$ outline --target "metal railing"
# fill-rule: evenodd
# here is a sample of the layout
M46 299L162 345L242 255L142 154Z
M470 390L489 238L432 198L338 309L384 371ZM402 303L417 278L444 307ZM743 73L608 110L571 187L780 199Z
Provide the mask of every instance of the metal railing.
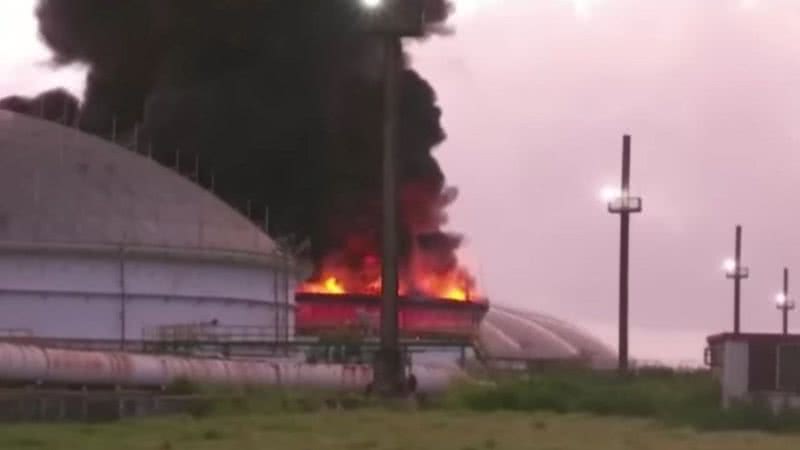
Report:
M266 340L262 341L249 340L237 341L203 341L195 340L162 342L150 340L127 341L124 351L136 353L188 356L195 357L248 359L246 358L286 358L312 362L348 363L369 362L372 354L378 349L379 343L374 339L359 341L317 340L308 339L287 341ZM114 339L105 340L87 339L63 339L28 337L0 337L0 342L24 345L32 345L49 348L71 350L114 352L120 352L119 341ZM404 352L410 354L415 353L436 352L444 349L461 352L472 347L472 342L463 341L421 340L401 340L401 347Z
M0 337L14 337L18 338L33 337L33 332L28 329L0 329Z
M46 390L27 387L22 389L0 390L0 423L7 422L101 422L132 418L190 413L201 413L209 410L214 402L229 398L222 396L198 395L171 395L157 392L118 390Z
M276 341L279 331L278 327L254 326L221 325L210 323L198 323L194 324L186 324L164 325L152 327L146 327L143 331L143 336L145 341L172 342L200 341L207 342L246 342L253 341L257 342Z

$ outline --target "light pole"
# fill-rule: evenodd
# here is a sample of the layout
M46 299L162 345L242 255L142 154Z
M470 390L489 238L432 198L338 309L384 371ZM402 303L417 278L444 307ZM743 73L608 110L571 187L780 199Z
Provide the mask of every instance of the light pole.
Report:
M734 334L740 334L740 306L741 280L749 278L749 269L741 264L742 227L743 226L737 224L735 239L735 255L734 259L729 259L725 261L724 266L726 273L726 278L734 280Z
M618 368L621 373L628 370L629 363L628 348L628 333L629 329L628 318L628 294L630 215L641 212L643 207L642 198L631 196L629 188L630 178L631 137L625 134L623 141L622 170L621 189L617 192L605 192L608 202L608 211L613 214L619 214L621 219L620 234L619 300L619 333L618 356Z
M382 183L383 224L382 231L382 291L380 329L380 343L374 366L374 386L377 393L386 396L400 395L404 389L404 366L399 344L398 315L398 292L399 284L398 267L399 263L398 232L399 226L397 188L398 183L397 164L397 128L398 86L402 60L402 37L423 35L424 25L424 0L361 0L365 31L376 34L383 44L384 56L384 85Z
M788 335L788 312L795 309L795 302L789 297L788 278L788 268L784 268L783 275L783 291L776 296L776 306L782 313L782 332L784 335Z

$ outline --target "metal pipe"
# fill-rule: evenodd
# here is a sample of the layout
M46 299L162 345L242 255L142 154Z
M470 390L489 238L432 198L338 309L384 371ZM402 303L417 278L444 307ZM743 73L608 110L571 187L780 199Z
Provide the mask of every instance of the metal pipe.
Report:
M364 391L373 376L369 366L354 364L313 364L289 361L283 358L250 360L237 360L185 357L174 355L152 355L123 352L83 351L49 348L32 345L0 342L0 360L4 362L0 367L0 382L26 382L52 386L139 387L163 387L181 378L202 384L227 385L274 385L294 387L313 387L347 391ZM453 381L466 378L465 374L456 367L442 367L418 365L415 370L421 392L441 392Z

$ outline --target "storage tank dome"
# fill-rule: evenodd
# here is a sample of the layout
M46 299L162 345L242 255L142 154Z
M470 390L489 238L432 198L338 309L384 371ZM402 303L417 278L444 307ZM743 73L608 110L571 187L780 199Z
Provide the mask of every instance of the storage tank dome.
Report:
M572 361L598 369L611 369L616 367L616 354L604 343L573 325L545 314L496 304L492 304L480 327L478 345L488 363L500 366L508 365L547 364L561 364Z
M296 272L290 260L278 254L275 244L259 227L199 185L143 155L72 128L0 110L0 333L27 333L44 337L107 339L141 339L144 328L158 325L214 322L233 325L274 329L275 335L288 336L290 325L291 293Z
M247 219L210 193L185 178L147 158L98 138L70 128L0 110L0 190L0 240L10 242L26 242L72 244L102 244L167 247L188 247L198 249L236 251L267 254L275 250L275 244Z

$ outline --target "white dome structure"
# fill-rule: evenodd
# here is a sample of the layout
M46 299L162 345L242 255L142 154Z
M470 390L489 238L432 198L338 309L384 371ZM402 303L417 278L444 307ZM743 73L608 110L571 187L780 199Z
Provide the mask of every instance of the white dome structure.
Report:
M596 369L611 369L616 367L616 354L604 344L581 330L565 322L543 314L525 311L496 304L492 304L480 326L478 346L487 363L502 366L515 366L541 362L553 362L557 363L575 361Z
M292 297L297 273L291 261L278 253L275 244L261 229L206 190L144 156L71 128L0 110L0 334L20 333L37 337L65 339L140 340L144 329L155 326L207 322L272 330L276 339L287 339L293 327Z

